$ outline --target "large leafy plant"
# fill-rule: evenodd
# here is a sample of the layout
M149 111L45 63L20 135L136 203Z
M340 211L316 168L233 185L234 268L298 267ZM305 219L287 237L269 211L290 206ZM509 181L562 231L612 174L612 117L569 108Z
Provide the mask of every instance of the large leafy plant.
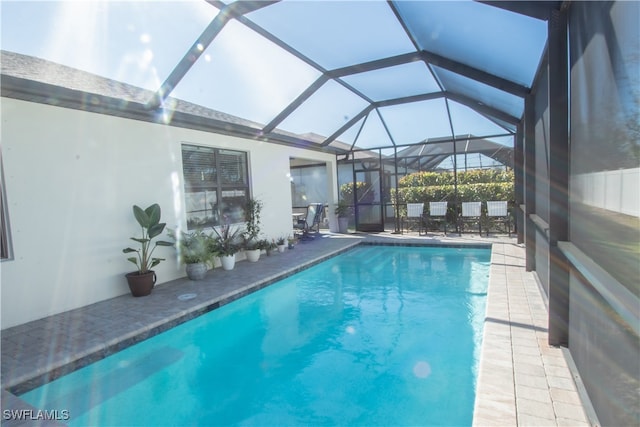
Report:
M134 216L141 228L142 237L131 237L132 240L140 244L140 247L136 249L129 247L123 249L123 253L137 253L137 256L129 257L128 260L137 266L139 274L144 274L166 259L162 258L152 257L152 255L157 246L173 246L173 243L160 240L153 242L153 239L162 233L165 229L166 223L160 223L161 209L158 204L153 204L144 210L135 204L133 207L133 212Z
M212 261L214 256L212 247L213 243L213 237L200 229L193 231L187 232L168 229L168 235L175 241L174 245L178 253L180 261L185 264L204 263L209 265L213 265Z

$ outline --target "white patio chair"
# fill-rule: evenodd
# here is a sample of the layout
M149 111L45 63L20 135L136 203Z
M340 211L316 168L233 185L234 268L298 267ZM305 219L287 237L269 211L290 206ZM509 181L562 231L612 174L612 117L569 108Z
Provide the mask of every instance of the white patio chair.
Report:
M508 231L509 237L511 236L511 222L510 217L508 211L508 206L507 201L487 201L487 216L488 220L487 229L487 235L488 235L492 224L501 223L505 225Z
M482 216L481 202L462 202L462 210L460 219L459 224L461 234L464 230L465 224L470 223L477 223L478 225L480 235L482 234L481 227L482 220L481 216Z
M404 219L407 224L407 230L414 230L417 225L419 236L424 228L424 219L423 215L424 209L424 203L407 203L407 213Z
M436 224L439 230L440 223L444 223L444 233L447 234L447 221L446 217L448 204L447 200L442 202L429 202L429 213L427 221L430 229Z

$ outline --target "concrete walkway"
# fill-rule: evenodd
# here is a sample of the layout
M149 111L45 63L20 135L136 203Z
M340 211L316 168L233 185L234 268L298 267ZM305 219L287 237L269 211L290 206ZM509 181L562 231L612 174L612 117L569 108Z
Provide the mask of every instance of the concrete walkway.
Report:
M270 256L263 255L258 263L238 262L234 271L225 271L219 268L209 272L205 280L196 282L182 279L157 286L150 297L136 298L126 295L2 331L1 370L3 409L30 409L17 395L195 317L265 286L363 242L439 244L492 244L492 260L487 311L474 417L474 425L513 426L586 426L590 424L577 391L577 387L562 349L546 345L547 310L533 275L524 271L524 249L515 244L515 239L503 237L439 236L395 235L382 233L375 235L348 235L324 234L312 241L301 243L293 250ZM58 425L54 423L10 420L3 416L2 426L43 425ZM186 294L196 294L190 299L181 298Z

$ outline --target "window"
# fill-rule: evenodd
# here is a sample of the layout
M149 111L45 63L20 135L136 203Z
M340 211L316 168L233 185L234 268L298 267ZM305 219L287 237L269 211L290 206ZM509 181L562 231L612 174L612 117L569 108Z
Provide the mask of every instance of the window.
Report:
M213 226L229 223L240 223L245 221L245 214L244 207L249 197L247 154L244 152L189 145L184 144L182 148L182 156L185 187L185 203L188 229Z

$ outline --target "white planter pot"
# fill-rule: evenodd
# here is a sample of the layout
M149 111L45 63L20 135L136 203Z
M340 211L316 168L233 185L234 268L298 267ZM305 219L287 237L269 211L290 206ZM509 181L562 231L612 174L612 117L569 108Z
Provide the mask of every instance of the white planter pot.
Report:
M235 264L236 257L234 253L233 255L222 256L220 257L222 268L225 270L231 270L234 268Z
M287 245L286 244L282 244L277 246L278 252L283 253L286 249Z
M253 250L245 250L245 255L247 260L251 262L256 262L258 261L260 257L261 251L260 249L257 249Z
M194 263L192 264L187 264L185 268L188 278L192 280L203 280L207 272L207 265L204 263Z
M349 218L343 217L339 217L338 220L338 232L343 234L348 232L348 226Z

